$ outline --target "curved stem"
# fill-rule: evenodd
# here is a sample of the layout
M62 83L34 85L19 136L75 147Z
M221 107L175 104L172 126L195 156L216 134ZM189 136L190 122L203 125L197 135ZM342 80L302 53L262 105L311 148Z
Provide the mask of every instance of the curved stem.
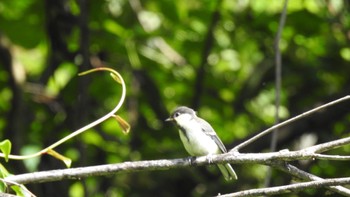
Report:
M101 123L106 120L112 116L119 110L123 103L125 99L126 93L126 86L124 81L121 75L116 71L110 68L104 67L100 67L98 68L89 70L78 74L80 76L88 74L93 72L100 71L107 71L111 72L112 78L122 85L122 94L118 104L117 105L112 111L102 117L87 125L77 130L65 137L61 139L53 144L38 152L32 154L26 155L9 155L8 157L9 159L18 160L22 160L31 158L39 156L43 154L46 154L48 150L53 149L72 138L93 127ZM0 157L5 157L4 153L0 153Z

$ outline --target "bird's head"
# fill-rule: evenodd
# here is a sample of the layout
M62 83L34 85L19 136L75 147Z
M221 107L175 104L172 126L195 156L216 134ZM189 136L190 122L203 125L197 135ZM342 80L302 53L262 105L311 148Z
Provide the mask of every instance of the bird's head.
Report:
M165 120L168 121L174 122L178 125L182 125L191 120L195 117L196 117L196 113L193 109L183 106L179 106L181 107L177 107L172 113L170 117Z

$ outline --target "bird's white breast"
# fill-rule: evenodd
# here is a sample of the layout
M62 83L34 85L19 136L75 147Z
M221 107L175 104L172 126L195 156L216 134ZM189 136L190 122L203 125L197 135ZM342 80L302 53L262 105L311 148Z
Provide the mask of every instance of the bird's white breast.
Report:
M219 147L217 145L213 139L209 136L204 133L200 124L193 119L187 119L181 121L181 126L185 130L190 131L185 134L183 131L179 130L180 137L182 142L183 142L185 148L190 155L195 156L201 156L211 154L216 154L220 153Z

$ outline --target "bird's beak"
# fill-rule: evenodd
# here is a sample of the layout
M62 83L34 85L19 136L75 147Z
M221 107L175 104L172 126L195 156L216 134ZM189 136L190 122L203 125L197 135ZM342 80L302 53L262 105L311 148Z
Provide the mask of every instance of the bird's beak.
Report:
M169 121L173 121L175 120L171 117L168 118L164 121L171 122Z

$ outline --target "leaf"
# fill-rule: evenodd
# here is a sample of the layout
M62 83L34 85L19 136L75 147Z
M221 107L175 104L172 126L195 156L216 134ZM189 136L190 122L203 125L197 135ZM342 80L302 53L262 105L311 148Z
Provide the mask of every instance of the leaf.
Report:
M8 162L8 158L11 151L11 147L12 145L10 141L6 139L7 140L5 140L1 142L0 143L0 149L3 154L4 154L5 160L7 162Z
M13 185L12 187L11 185L11 190L12 188L15 192L17 196L28 197L33 197L34 195L23 185Z
M0 178L4 178L10 175L10 174L4 166L0 163Z
M19 196L27 197L31 197L36 196L32 194L24 185L15 183L16 182L8 182L10 183L15 184L10 186L13 191L15 191L16 195ZM11 175L7 170L1 163L0 166L0 174L1 180L4 180L2 179ZM3 181L1 181L0 184L0 192L8 192L8 189L7 182Z
M111 77L116 81L121 84L122 84L122 82L120 78L120 77L113 73L110 73Z
M1 179L6 177L9 176L10 173L9 173L5 167L1 164L0 165L0 177ZM0 192L5 192L7 188L7 186L5 182L1 181L0 184Z
M48 154L54 157L55 157L55 158L60 160L63 161L68 168L71 166L72 161L71 159L60 154L52 149L50 149L47 151L47 155Z
M117 121L120 127L121 127L124 134L128 134L130 130L131 127L127 121L126 121L118 115L113 115L113 116Z
M24 194L22 192L21 187L17 185L14 185L10 187L15 191L16 195L20 196L24 196Z

